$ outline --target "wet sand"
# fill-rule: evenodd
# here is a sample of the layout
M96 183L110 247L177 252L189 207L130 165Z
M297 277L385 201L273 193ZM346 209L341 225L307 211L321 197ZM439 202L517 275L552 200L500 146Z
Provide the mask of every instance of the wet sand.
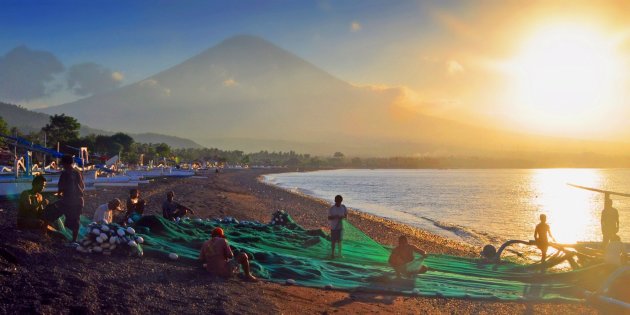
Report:
M384 313L416 314L420 313L545 314L594 314L597 310L582 304L478 301L459 299L431 298L332 291L262 282L248 283L235 278L226 280L210 277L199 267L156 257L137 258L133 257L85 255L64 247L62 240L36 233L18 231L15 227L16 204L4 200L0 205L0 271L0 313L71 313L76 314L109 313L140 314L154 313L271 314ZM199 218L233 216L239 219L269 222L273 210L286 209L298 223L308 228L318 228L326 225L326 215L329 204L319 200L296 194L262 183L257 178L263 174L281 170L229 170L219 174L209 173L202 178L172 179L161 179L140 187L142 195L147 201L147 214L161 214L160 208L167 191L176 192L176 200L194 209ZM408 226L351 210L351 222L377 241L392 246L401 233L408 235L410 241L429 252L468 256L476 256L479 250ZM129 189L116 187L87 192L84 214L91 217L95 208L113 197L126 198Z

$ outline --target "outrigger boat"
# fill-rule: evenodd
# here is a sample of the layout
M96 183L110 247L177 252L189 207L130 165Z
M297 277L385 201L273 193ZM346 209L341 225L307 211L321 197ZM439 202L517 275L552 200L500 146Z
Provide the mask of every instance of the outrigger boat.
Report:
M549 243L549 247L556 249L555 253L551 254L545 262L535 264L531 266L541 271L548 270L566 262L571 270L583 270L586 268L593 268L600 267L605 265L604 252L599 242L579 242L576 244L569 244ZM596 291L584 291L584 295L588 301L599 306L614 307L625 309L625 312L630 312L630 298L627 296L625 301L613 296L610 288L626 281L630 276L630 257L628 254L628 244L624 244L626 249L625 256L623 260L625 263L608 272L607 277ZM526 241L522 240L509 240L500 246L497 251L492 245L486 245L482 252L482 256L487 260L496 263L500 263L505 252L507 252L509 247L516 245L536 247L536 242L533 240ZM630 197L630 193L624 193L582 186L568 183L568 185L576 188L605 194L605 199L609 199L611 196ZM518 252L518 249L511 249L512 252Z
M39 152L57 158L61 158L63 153L31 142L23 138L1 135L0 137L10 140L17 150L18 147L26 149L26 153L24 157L15 160L15 166L10 174L4 174L0 175L0 197L6 197L20 194L23 191L31 188L33 176L40 174L45 176L48 184L44 192L53 192L57 190L57 184L61 171L55 170L51 167L47 166L42 170L31 166L32 152ZM99 186L113 186L136 187L140 184L149 182L134 176L129 176L117 174L109 168L98 166L88 166L89 161L88 148L82 147L80 148L72 148L79 150L79 157L74 157L74 161L80 169L83 175L86 190L91 190ZM99 174L106 174L106 176L99 176Z

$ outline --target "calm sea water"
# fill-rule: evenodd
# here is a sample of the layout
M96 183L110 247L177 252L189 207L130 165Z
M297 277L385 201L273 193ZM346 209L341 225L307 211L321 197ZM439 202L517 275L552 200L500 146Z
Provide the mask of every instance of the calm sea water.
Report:
M477 245L491 243L495 244L508 239L533 239L533 232L540 213L547 214L552 233L560 243L573 243L580 241L600 241L600 214L603 207L603 194L570 187L569 183L621 192L630 192L630 169L514 169L510 170L339 170L266 175L265 180L280 187L330 201L338 194L343 195L345 204L349 207L418 227L440 235ZM621 227L619 234L624 242L630 241L630 198L613 197L614 207L619 210Z

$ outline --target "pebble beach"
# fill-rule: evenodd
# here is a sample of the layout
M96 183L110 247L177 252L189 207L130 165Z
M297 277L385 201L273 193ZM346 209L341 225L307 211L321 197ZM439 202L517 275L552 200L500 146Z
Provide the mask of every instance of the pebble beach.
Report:
M76 314L145 314L149 313L212 314L328 314L332 313L463 314L596 314L597 310L585 304L567 303L506 302L401 296L384 294L350 292L291 286L265 282L251 283L237 279L222 279L210 277L201 267L150 255L142 257L106 256L82 254L63 246L63 240L51 235L16 230L16 203L6 199L0 205L0 282L0 314L30 313L51 314L65 313ZM207 218L232 216L240 220L255 220L267 223L276 209L286 209L297 223L307 228L325 227L328 202L293 193L261 182L260 176L272 172L283 172L288 170L244 169L204 174L195 178L158 179L140 187L142 197L147 201L146 214L161 214L160 206L168 191L175 191L176 200L196 211L196 217ZM373 239L385 245L393 245L401 234L407 235L410 241L429 252L475 257L481 249L440 237L427 232L385 219L351 210L349 220ZM128 188L110 187L87 192L84 215L91 217L97 206L115 197L123 199L128 196Z

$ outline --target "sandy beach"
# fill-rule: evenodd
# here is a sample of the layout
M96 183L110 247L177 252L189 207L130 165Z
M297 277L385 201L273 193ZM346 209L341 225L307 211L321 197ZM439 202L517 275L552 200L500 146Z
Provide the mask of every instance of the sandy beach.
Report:
M182 262L170 261L164 257L134 257L85 255L63 246L63 240L31 232L18 231L15 226L16 216L16 203L3 200L0 215L0 313L85 314L113 313L132 314L200 314L328 314L332 313L461 314L595 314L597 310L584 304L479 301L473 300L417 297L332 291L264 282L249 283L236 279L224 280L208 276L201 267ZM318 228L326 225L326 213L329 203L293 193L259 182L259 175L287 170L229 170L219 174L209 173L202 178L160 179L140 187L142 196L147 200L147 214L161 214L160 206L168 191L174 191L177 200L194 209L198 217L209 218L228 216L249 220L269 221L272 211L284 208L301 225L307 228ZM350 221L368 235L382 244L393 245L400 234L406 234L412 243L430 252L464 256L476 256L480 249L459 243L395 222L351 210ZM115 187L87 192L84 214L91 217L96 207L114 197L127 198L128 189Z

